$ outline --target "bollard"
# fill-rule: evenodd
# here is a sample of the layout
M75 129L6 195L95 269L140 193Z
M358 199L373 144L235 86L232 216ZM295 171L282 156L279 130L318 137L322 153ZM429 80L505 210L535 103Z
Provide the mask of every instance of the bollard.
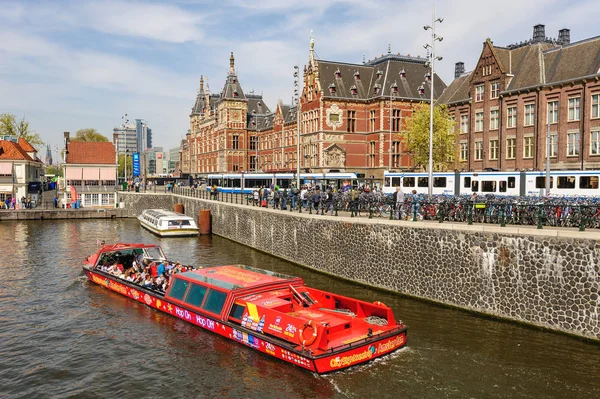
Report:
M369 205L369 219L372 219L372 208L370 204Z
M319 205L321 209L321 215L324 215L324 207L322 202L320 202Z
M200 235L204 235L211 234L211 211L209 210L200 210L199 215L199 233Z
M412 210L413 216L412 221L415 222L417 221L416 214L416 207L414 203L412 205Z
M179 203L178 204L174 204L174 212L182 214L184 214L184 205Z
M390 206L389 211L390 215L389 216L389 220L393 220L393 216L394 210L395 212L394 206Z
M581 214L579 230L581 232L585 231L585 218L586 220L584 213L581 211L582 207L582 206L579 207L580 211L580 216Z
M299 213L302 213L302 202L300 202L298 203Z
M501 214L501 227L505 227L506 226L505 221L505 205L502 205L500 210Z
M542 223L542 210L541 206L543 205L538 204L537 207L538 220L537 223L537 229L541 229L543 228Z
M334 207L335 215L336 217L338 216L338 212L337 205L334 201Z
M440 204L439 210L438 213L439 223L443 223L444 215L444 204Z
M310 201L309 204L309 214L313 215L312 214L312 201Z
M472 225L473 224L472 215L473 207L472 202L469 203L467 219L468 219L468 225Z

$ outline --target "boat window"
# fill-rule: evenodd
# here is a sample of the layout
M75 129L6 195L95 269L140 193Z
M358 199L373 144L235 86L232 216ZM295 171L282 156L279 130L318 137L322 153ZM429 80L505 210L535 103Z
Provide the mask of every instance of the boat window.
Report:
M181 223L182 226L188 226L190 225L190 221L188 220L182 220Z
M173 298L178 300L182 300L187 289L188 285L188 281L182 279L178 279L176 278L174 282L172 287L169 292L169 296Z
M575 187L575 176L558 176L557 179L557 188L564 189L574 189Z
M446 177L434 177L433 185L434 187L438 187L445 188L446 186Z
M598 176L581 176L579 179L579 185L581 189L596 189L598 188L599 178Z
M236 319L241 320L244 312L245 310L245 306L240 304L235 303L233 306L231 311L229 317Z
M144 248L144 258L153 259L158 259L165 260L166 258L162 251L159 247L147 247L149 248Z
M495 192L496 190L496 181L482 181L481 184L482 188L481 189L482 192Z
M185 302L193 306L200 307L205 296L207 288L203 286L195 284L192 284L185 298Z
M403 180L403 186L406 187L414 187L415 185L415 178L413 177L404 177Z
M209 289L208 292L207 297L204 303L203 308L205 310L215 314L220 314L223 306L226 300L227 294L217 290Z

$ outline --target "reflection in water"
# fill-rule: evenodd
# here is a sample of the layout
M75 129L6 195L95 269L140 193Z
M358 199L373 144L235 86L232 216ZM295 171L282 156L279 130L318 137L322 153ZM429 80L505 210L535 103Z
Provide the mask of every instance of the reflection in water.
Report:
M441 308L349 283L307 270L217 237L179 238L161 239L140 228L135 220L110 221L61 221L1 222L0 228L0 323L0 393L12 397L62 397L73 396L124 397L157 396L190 397L331 398L406 397L412 398L469 397L528 398L549 397L599 397L600 347L567 337L477 317L459 311ZM96 239L111 241L160 243L169 257L187 264L207 265L244 263L283 273L302 276L309 285L370 301L380 300L392 307L396 315L409 324L408 347L392 355L363 366L325 376L318 376L259 353L87 282L81 270L81 260L96 250Z

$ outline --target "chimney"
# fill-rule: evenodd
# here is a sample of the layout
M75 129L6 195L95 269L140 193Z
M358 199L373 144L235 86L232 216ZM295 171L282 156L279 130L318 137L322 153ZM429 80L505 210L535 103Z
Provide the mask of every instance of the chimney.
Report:
M533 36L532 41L535 43L544 41L546 37L545 32L545 25L541 24L539 24L534 26Z
M455 64L455 73L454 75L455 79L459 77L463 74L464 74L465 70L464 66L464 62L458 62L456 63Z
M70 132L64 132L64 139L68 141L69 140Z
M558 37L559 42L563 45L568 44L570 44L570 29L562 29L560 30L559 31L559 39Z

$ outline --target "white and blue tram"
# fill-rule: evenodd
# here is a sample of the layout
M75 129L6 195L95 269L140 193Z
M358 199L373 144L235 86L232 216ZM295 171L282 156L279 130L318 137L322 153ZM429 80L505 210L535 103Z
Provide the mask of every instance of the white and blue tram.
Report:
M441 194L452 195L489 194L511 196L546 196L546 171L484 172L458 172L433 172L433 195ZM550 171L550 196L600 196L600 171L596 170L580 171L568 170L556 171ZM398 186L406 193L415 191L419 194L428 194L429 177L427 172L404 172L384 171L383 193L392 194Z
M250 193L262 187L269 187L272 185L277 185L282 189L291 187L296 181L296 175L293 173L234 173L230 174L208 174L206 182L208 191L215 184L219 192L225 192L242 193L242 183L244 187L243 192ZM356 173L333 172L331 173L300 173L300 180L301 185L309 184L313 186L331 187L341 190L359 186Z

